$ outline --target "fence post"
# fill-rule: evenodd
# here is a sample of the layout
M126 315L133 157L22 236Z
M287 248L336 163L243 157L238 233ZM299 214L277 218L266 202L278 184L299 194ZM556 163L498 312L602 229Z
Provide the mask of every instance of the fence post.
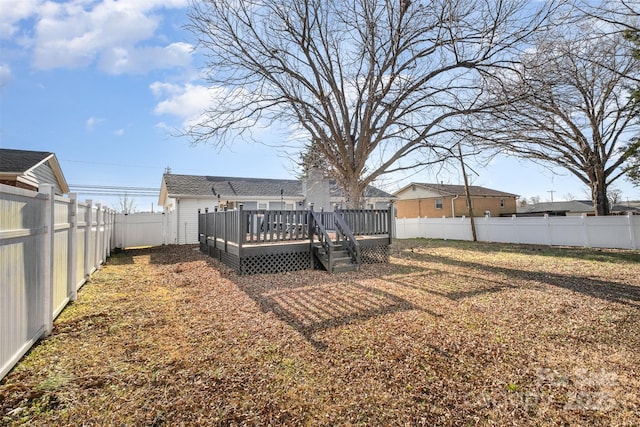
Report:
M101 250L100 251L101 245L100 241L101 239L100 227L102 215L101 208L101 204L97 202L96 207L96 230L95 243L95 259L94 261L95 265L91 268L97 269L101 263L102 259Z
M551 227L548 214L544 214L544 218L545 224L546 233L547 241L549 246L552 246Z
M38 192L42 194L45 201L43 216L43 226L47 228L43 237L41 266L42 276L41 284L42 288L43 302L41 316L44 329L44 336L48 336L52 332L53 322L53 262L54 252L55 222L55 197L53 185L43 183L40 187Z
M633 249L637 249L637 244L635 240L635 235L633 226L632 213L628 212L630 213L627 213L627 221L629 229L630 237L630 244L631 242L630 248Z
M91 199L87 200L86 199L87 209L85 213L85 219L86 227L85 231L84 260L84 279L87 280L89 276L91 271L90 262L90 255L92 250L91 246L91 242L93 214L93 203Z
M587 216L584 212L581 215L583 234L584 232L584 247L586 248L590 247L589 232L589 230L587 222Z
M77 272L78 230L78 220L77 216L78 212L78 202L76 193L71 193L69 196L70 201L69 205L68 222L70 223L69 234L69 245L67 258L68 260L67 268L68 272L67 277L68 282L67 287L70 301L75 301L77 298L77 285L78 281L76 277Z

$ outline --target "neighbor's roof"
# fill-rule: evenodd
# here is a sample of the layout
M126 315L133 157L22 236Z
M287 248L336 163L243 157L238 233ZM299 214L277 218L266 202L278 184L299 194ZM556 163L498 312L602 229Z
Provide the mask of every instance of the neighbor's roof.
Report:
M166 174L162 178L166 185L167 191L169 197L181 196L216 196L219 194L222 196L242 196L281 197L281 189L283 197L297 197L302 195L302 189L300 181L295 180L248 178L186 175Z
M0 149L0 172L5 173L13 173L17 175L24 173L46 160L54 154L50 152L32 151L10 149Z
M393 194L397 195L402 192L413 186L419 186L439 193L443 195L465 195L465 185L436 184L432 183L419 183L413 182L397 191ZM487 196L518 197L514 194L491 189L479 186L472 186L474 185L468 187L470 196Z
M295 197L303 197L302 180L228 177L168 174L163 174L162 192L166 185L166 195L171 198L189 196L214 196L229 197L233 196L244 197ZM384 198L394 198L394 196L369 185L365 191L365 197ZM331 184L331 197L341 197L342 191L332 179Z
M69 188L59 163L54 153L48 152L0 148L0 176L9 177L14 177L19 180L23 180L31 185L37 185L37 180L33 181L34 177L32 173L34 169L48 161L50 167L58 182L61 193L69 193Z
M573 200L571 201L545 202L528 205L518 209L520 213L534 213L557 212L589 213L595 211L591 201L583 200Z

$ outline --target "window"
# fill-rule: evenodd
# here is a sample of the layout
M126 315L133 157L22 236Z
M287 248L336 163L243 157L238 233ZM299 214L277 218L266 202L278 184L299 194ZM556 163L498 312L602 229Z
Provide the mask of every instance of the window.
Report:
M259 202L257 206L258 209L261 210L266 210L267 208L267 203L261 203Z
M442 209L443 207L443 200L441 199L435 199L435 209Z
M505 208L505 200L506 199L502 198L500 200L500 206L501 208Z
M286 203L285 206L285 210L294 210L294 204L292 203Z

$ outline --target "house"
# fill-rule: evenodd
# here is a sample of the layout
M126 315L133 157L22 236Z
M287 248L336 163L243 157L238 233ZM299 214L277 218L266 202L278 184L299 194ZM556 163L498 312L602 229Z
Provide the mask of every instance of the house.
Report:
M42 184L52 184L55 193L61 195L69 192L69 188L63 174L59 163L54 153L48 152L34 151L11 149L0 149L0 183L20 188L37 191Z
M441 217L456 217L469 216L464 185L457 185L422 183L414 182L402 188L394 193L397 199L396 204L396 218ZM516 201L517 195L509 193L477 186L469 186L469 192L471 199L474 216L508 216L516 213Z
M172 212L176 217L176 243L197 243L197 210L236 209L241 203L245 210L261 209L278 210L301 210L308 209L312 203L314 210L333 211L336 207L342 208L346 207L344 195L334 180L329 179L317 172L310 174L310 178L299 180L209 176L168 174L163 174L158 205L163 207L165 213ZM369 185L364 194L366 208L386 209L390 201L394 199L392 195Z
M591 216L596 215L592 200L572 200L570 201L545 202L528 205L518 208L517 216L577 216L586 215ZM617 204L611 207L611 215L640 214L640 208L629 204Z

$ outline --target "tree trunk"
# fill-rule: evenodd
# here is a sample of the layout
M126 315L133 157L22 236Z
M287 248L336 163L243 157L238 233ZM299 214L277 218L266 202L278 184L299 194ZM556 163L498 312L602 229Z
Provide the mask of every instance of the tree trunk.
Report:
M604 216L610 214L610 209L608 200L607 195L607 188L605 182L604 171L596 171L595 175L595 179L592 180L591 187L592 202L593 202L595 214L597 216Z
M346 206L349 209L358 209L362 208L362 199L363 189L359 180L356 179L346 183L344 190Z

